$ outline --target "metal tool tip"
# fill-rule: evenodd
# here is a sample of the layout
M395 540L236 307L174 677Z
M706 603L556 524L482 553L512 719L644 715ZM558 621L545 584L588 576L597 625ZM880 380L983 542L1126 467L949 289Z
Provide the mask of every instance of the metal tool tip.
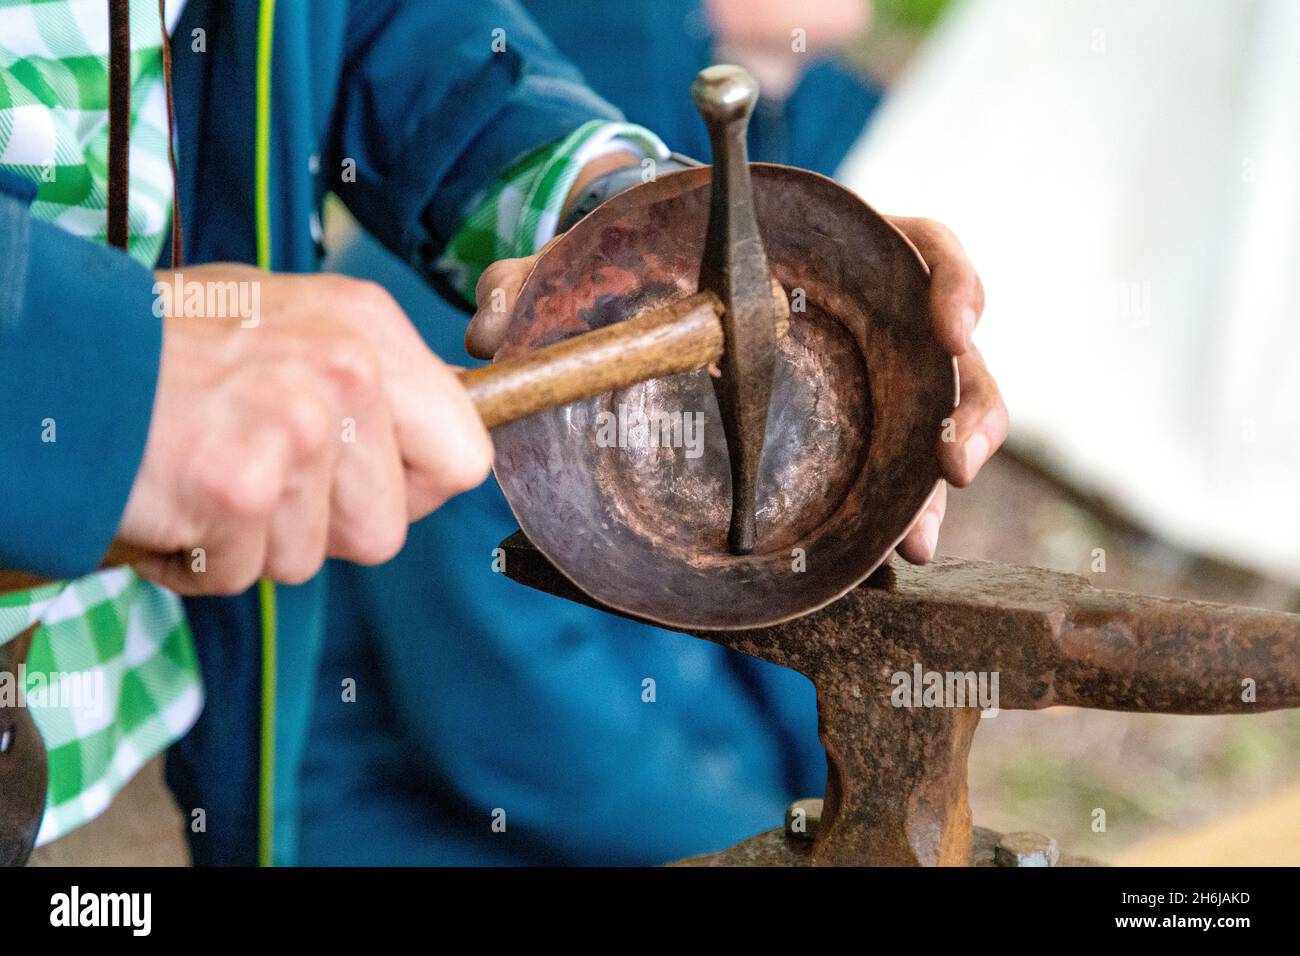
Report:
M757 102L759 90L757 82L747 70L736 65L721 64L705 68L696 75L691 88L692 99L705 119L727 122L748 116Z
M750 554L754 551L756 535L752 520L746 521L742 520L734 522L729 531L728 540L728 549L733 555L742 556Z

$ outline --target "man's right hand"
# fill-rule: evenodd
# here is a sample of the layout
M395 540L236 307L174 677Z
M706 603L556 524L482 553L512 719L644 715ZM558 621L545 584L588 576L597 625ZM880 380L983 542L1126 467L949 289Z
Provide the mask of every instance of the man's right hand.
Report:
M260 306L253 321L244 315L191 317L174 301L165 318L160 375L144 454L115 541L140 575L183 594L241 593L260 577L297 584L313 576L328 555L371 565L391 559L404 544L407 525L484 480L491 464L491 442L456 375L430 351L394 300L378 285L337 276L273 274L245 266L220 264L184 268L184 288L221 289L230 303L236 288ZM158 283L173 284L173 274L161 272Z

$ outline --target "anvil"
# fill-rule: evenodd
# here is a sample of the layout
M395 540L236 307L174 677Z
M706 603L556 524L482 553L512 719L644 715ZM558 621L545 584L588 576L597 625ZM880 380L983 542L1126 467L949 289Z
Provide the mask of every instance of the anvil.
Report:
M820 737L829 761L825 800L810 854L740 846L730 859L822 865L967 865L972 859L973 827L967 792L967 759L981 716L979 690L996 687L996 708L1033 710L1062 705L1144 713L1241 714L1300 706L1300 615L1096 589L1079 575L979 561L940 559L927 566L888 565L835 603L804 617L773 626L739 631L689 630L692 635L800 672L816 686ZM547 561L520 533L503 542L506 575L516 582L600 608ZM918 671L943 676L937 700L900 693ZM965 687L965 703L951 699L950 688Z

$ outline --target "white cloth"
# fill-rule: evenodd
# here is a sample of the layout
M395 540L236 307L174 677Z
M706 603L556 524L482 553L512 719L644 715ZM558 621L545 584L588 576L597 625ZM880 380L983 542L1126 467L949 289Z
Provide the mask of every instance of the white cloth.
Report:
M1013 440L1089 491L1106 495L1170 541L1300 580L1300 1L1283 0L965 0L942 22L841 169L841 178L880 210L933 217L951 226L962 240L987 285L987 311L976 337L1002 387L1011 413Z

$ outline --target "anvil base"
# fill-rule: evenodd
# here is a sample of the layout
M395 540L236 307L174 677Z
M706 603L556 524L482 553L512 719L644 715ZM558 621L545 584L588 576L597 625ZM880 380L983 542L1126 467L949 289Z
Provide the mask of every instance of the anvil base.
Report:
M1146 713L1212 714L1249 713L1300 706L1300 615L1099 590L1077 575L984 562L939 559L925 567L885 567L866 583L821 610L774 627L735 631L695 631L693 635L805 674L816 686L820 736L829 761L824 814L818 806L819 826L804 848L791 849L771 834L763 834L720 855L735 862L775 854L774 863L806 859L814 865L967 865L984 857L967 798L967 758L981 717L1012 709L1034 710L1063 705ZM554 594L597 606L518 534L503 542L508 578ZM994 852L1002 858L1031 857L1035 843L1029 834L1001 835Z
M755 835L719 852L694 856L669 864L675 867L803 867L812 865L813 842L809 838L792 836L785 828L778 828ZM969 865L973 867L1025 867L1036 866L1085 867L1106 865L1088 858L1068 855L1051 858L1039 853L1027 855L1008 853L1006 845L999 854L999 846L1008 836L987 828L974 826ZM1031 834L1015 835L1029 837L1040 846L1051 845L1051 840Z

